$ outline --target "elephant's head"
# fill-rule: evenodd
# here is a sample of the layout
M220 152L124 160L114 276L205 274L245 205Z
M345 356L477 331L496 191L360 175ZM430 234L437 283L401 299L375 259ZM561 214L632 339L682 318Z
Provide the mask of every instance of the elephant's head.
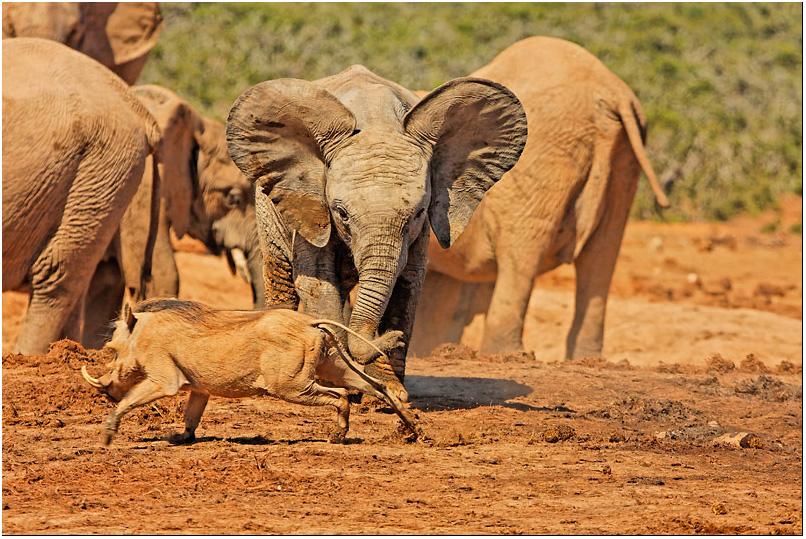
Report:
M517 162L526 140L526 113L513 93L501 85L484 79L459 78L442 85L418 102L413 93L372 73L359 65L337 75L314 83L295 79L282 79L260 83L242 94L230 111L227 129L230 153L238 166L273 203L286 225L315 247L324 247L334 235L350 249L358 276L358 288L350 322L351 329L373 339L401 272L406 268L411 247L427 242L429 223L442 247L448 247L460 235L486 191ZM359 340L350 338L348 347L357 360L365 362L376 354Z
M156 85L133 86L133 92L155 118L162 132L162 157L161 172L163 207L168 223L180 239L185 233L203 242L213 252L237 249L244 253L244 258L259 250L256 239L252 189L251 184L234 164L228 153L224 126L218 121L198 115L188 103L169 90ZM262 269L257 276L249 275L262 281ZM237 218L224 219L235 213Z
M3 13L3 38L16 37L36 37L54 40L86 54L109 68L131 85L135 82L143 68L149 52L157 42L163 26L158 4L153 2L4 2L2 7Z

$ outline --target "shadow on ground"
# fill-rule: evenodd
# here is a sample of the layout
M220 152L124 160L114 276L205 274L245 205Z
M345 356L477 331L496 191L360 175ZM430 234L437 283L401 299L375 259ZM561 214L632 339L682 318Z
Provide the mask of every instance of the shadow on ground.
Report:
M555 411L555 408L541 408L526 404L508 401L516 398L530 395L533 390L531 386L511 380L475 377L453 377L406 375L405 385L410 397L411 408L426 411L436 411L466 409L495 405L523 411ZM573 412L563 409L562 411Z

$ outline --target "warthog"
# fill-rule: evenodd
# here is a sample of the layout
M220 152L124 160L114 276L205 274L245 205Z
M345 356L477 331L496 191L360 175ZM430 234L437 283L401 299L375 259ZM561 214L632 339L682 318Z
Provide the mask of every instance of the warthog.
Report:
M379 381L366 374L341 346L327 326L344 327L337 323L325 320L317 320L306 314L283 308L246 311L217 310L196 302L171 299L151 299L132 306L126 304L116 324L112 340L105 346L117 354L109 366L113 369L98 380L89 375L85 365L81 373L87 382L118 405L105 421L104 442L107 446L117 432L121 418L132 409L185 389L190 390L185 412L185 430L178 440L187 444L195 440L195 432L210 395L234 398L262 395L270 395L290 402L308 405L334 406L338 412L338 427L330 437L331 441L341 441L346 434L349 424L348 388L353 388L387 401L412 433L418 432L409 410ZM376 340L372 345L386 347L384 354L399 343L386 338ZM340 387L322 386L316 379L323 380Z

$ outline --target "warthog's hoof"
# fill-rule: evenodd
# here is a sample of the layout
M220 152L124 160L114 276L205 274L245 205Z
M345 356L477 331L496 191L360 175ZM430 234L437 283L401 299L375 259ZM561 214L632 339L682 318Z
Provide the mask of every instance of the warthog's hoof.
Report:
M110 445L111 442L116 433L115 431L111 429L105 428L102 437L103 445L106 446Z
M169 443L177 445L186 445L191 444L196 440L195 433L186 431L180 434L176 433L169 437Z
M330 434L329 439L329 443L344 443L347 432L347 429L339 429Z

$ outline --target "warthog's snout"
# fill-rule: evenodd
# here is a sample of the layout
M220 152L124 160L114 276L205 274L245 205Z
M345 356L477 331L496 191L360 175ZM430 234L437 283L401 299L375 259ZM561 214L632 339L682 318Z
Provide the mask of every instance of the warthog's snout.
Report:
M93 378L87 371L86 366L82 366L81 371L82 376L87 383L94 388L101 394L107 397L112 402L118 402L118 399L113 398L109 393L109 387L111 380L104 381L100 379ZM111 378L108 374L101 377L103 378Z

